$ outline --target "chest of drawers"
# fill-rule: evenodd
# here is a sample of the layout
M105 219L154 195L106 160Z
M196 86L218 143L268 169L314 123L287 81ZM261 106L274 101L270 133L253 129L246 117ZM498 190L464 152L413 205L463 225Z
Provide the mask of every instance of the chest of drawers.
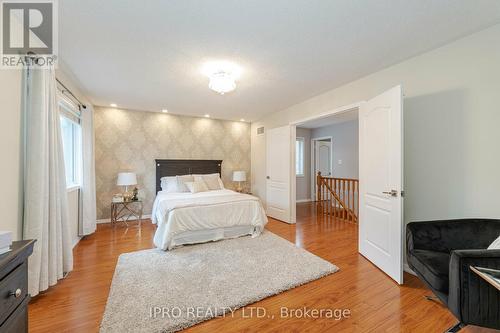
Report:
M28 257L32 254L33 250L34 241L21 241L13 242L10 252L0 255L0 332L5 333L17 332L15 333L28 332L28 313L27 308L30 298L28 291Z

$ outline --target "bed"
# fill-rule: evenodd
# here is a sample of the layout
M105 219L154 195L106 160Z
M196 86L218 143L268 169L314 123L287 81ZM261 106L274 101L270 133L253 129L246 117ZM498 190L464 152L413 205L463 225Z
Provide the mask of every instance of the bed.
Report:
M250 235L254 237L259 236L267 222L267 218L259 198L246 194L238 193L224 188L216 189L217 185L211 189L193 193L188 190L173 190L168 187L167 180L174 182L175 177L178 184L180 178L192 176L198 180L217 177L221 186L223 185L220 179L222 160L156 160L156 187L157 195L153 205L152 222L158 226L154 236L154 246L164 250L170 250L178 246L213 241ZM193 187L193 182L186 182L189 186Z

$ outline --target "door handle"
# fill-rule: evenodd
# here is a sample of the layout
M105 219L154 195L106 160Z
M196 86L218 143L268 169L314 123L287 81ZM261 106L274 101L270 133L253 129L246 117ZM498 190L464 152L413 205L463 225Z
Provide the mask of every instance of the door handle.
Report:
M386 194L393 196L391 197L397 197L398 195L398 191L396 190L392 190L390 191L385 191L381 193Z

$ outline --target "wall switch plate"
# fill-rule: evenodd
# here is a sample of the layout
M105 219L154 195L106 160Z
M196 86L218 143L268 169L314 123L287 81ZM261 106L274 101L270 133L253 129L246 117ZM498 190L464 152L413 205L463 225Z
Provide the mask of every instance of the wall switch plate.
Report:
M342 165L342 160L338 160L338 164L341 165Z

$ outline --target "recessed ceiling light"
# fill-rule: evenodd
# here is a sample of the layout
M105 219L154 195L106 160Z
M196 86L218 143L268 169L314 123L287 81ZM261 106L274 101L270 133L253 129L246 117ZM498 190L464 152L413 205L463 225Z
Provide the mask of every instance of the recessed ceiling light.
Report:
M166 109L162 109L163 114L164 113L168 113L168 110Z
M245 122L245 119L243 118L240 119L241 122Z
M205 114L204 117L209 118L211 116L209 114Z
M113 103L111 103L110 106L113 107L117 107L117 104Z

